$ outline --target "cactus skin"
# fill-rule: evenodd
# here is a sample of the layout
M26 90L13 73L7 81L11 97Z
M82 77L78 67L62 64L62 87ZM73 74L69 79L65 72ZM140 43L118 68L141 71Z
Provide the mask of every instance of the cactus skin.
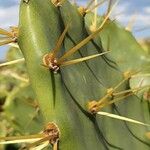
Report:
M122 27L117 22L113 21L114 22L108 21L108 23L104 28L99 36L99 37L102 41L103 46L104 46L106 49L109 42L109 47L111 51L112 49L111 57L117 64L118 65L120 70L124 72L124 71L129 70L136 70L136 71L146 67L145 65L149 65L149 56L143 50L140 45L141 44L138 44L136 40L130 32L126 30ZM87 27L87 31L88 29L88 28L91 24L91 19L93 18L93 14L91 13L90 13L85 16L85 23ZM98 20L98 24L101 24L102 20L102 17L98 17L97 22ZM127 45L125 47L125 44L129 44ZM130 65L127 64L131 63L130 64ZM134 44L131 43L136 43ZM136 63L136 67L135 65Z
M111 120L92 116L86 112L86 105L89 100L98 99L105 94L105 92L108 87L116 85L121 78L122 74L121 72L112 68L107 64L104 58L90 61L94 63L88 65L84 63L77 65L62 68L60 74L54 75L41 66L42 60L42 56L49 51L52 50L63 29L63 22L65 26L68 22L72 21L68 32L69 36L67 36L64 42L64 47L62 47L62 51L67 50L87 36L84 27L84 18L78 13L76 8L67 1L58 9L53 6L49 1L42 2L39 0L35 1L29 1L29 4L22 3L20 15L20 20L19 45L25 57L28 71L33 88L39 101L39 104L43 113L46 118L46 122L55 122L61 130L60 149L95 149L128 149L129 145L134 149L138 148L149 149L149 146L132 137L131 134L125 124L121 122L113 121L110 123L106 123ZM96 53L99 49L95 48L93 44L90 43L78 53L74 54L73 58L81 57L81 53L84 56L95 50ZM122 103L118 104L119 110L123 115L125 110L125 104L129 110L130 109L129 104L130 98L133 104L139 105L136 97L132 96ZM144 141L146 138L142 139L143 135L146 131L144 127L136 127L132 125L129 125L132 129L142 131L137 133L138 138ZM92 72L96 74L101 74L97 77L104 84L100 84L93 75ZM108 82L108 75L111 73L118 77L116 78L112 77ZM125 142L120 142L121 136L120 131L123 133ZM113 107L107 108L108 111L115 111ZM56 93L55 104L54 105L54 89ZM101 43L96 42L102 51ZM136 145L131 145L131 141L135 141ZM108 68L105 74L103 67ZM139 114L142 113L141 109L137 109ZM68 7L72 12L68 15ZM133 114L128 112L128 116L134 115ZM125 83L122 89L124 89L127 85ZM76 26L74 26L76 20L78 20ZM53 80L55 83L55 88L52 82ZM70 41L70 36L74 40ZM96 70L94 70L97 65L102 67L96 67ZM107 132L109 129L111 135ZM65 96L62 92L66 92Z
M54 74L46 68L42 66L42 57L53 49L57 40L67 24L71 24L61 50L60 55L74 46L80 41L90 34L89 30L91 23L93 14L87 15L83 17L79 13L76 6L67 1L63 2L61 7L57 8L48 0L29 0L27 4L22 0L20 10L19 36L18 41L19 46L25 58L27 69L32 87L42 113L45 120L41 118L40 120L43 124L43 126L49 122L53 122L57 124L61 133L59 147L60 150L88 150L95 149L93 150L134 149L148 150L150 146L150 142L145 138L145 133L148 132L148 128L135 125L102 117L88 113L87 104L90 100L98 100L106 94L107 89L116 86L123 78L123 73L128 70L135 71L140 68L148 65L148 59L143 52L130 33L127 33L124 29L120 29L116 23L112 23L105 28L99 35L83 47L70 58L73 59L101 52L107 49L108 33L111 35L110 41L112 44L110 45L111 53L104 57L100 57L83 63L61 68L59 74ZM122 101L105 108L103 110L132 118L148 123L150 123L149 118L148 101L141 101L135 94ZM129 83L131 81L127 80L118 90L119 91L125 90L130 88ZM124 60L128 59L128 61L124 63L117 62L120 57ZM124 44L125 40L133 45L132 52L130 45ZM8 106L6 111L10 112L15 108ZM121 55L123 49L127 49L126 55ZM118 46L114 40L119 41ZM42 128L40 124L36 129ZM31 133L35 132L33 128L30 132ZM113 35L119 35L113 39ZM16 112L22 111L17 108ZM135 56L133 61L131 55ZM137 54L133 49L137 49ZM144 55L144 60L140 59ZM26 91L30 91L29 86ZM23 118L25 123L27 118ZM101 21L101 17L97 18ZM138 65L135 65L135 60Z
M19 31L19 40L18 38L19 45L23 53L25 58L28 71L32 86L39 101L39 104L45 118L45 124L49 122L55 122L60 129L61 133L61 138L60 149L82 149L87 146L83 144L83 140L82 136L82 131L77 128L76 122L79 122L78 118L72 115L69 105L70 102L63 98L64 97L61 91L61 78L59 74L54 76L51 72L42 66L42 58L46 53L54 48L54 44L58 38L61 32L58 25L59 18L57 9L47 0L43 2L40 0L35 1L31 1L27 4L22 2L21 6ZM55 103L54 100L54 90L58 90L55 99ZM53 79L55 83L51 83ZM43 10L41 12L41 5ZM76 120L71 118L77 118ZM74 112L75 114L75 109ZM94 138L94 133L93 136Z
M140 71L139 74L145 74L146 69L148 74L148 70L149 62L149 58L140 46L136 41L132 34L128 31L127 31L116 22L114 22L108 21L108 26L107 24L99 35L99 40L101 40L103 45L106 50L109 42L109 48L111 52L112 53L108 54L111 58L111 59L115 61L119 69L122 73L129 70L130 71ZM118 135L116 130L114 130L114 126L117 126L119 131L119 127L124 128L120 126L122 125L116 125L117 122L114 121L110 123L107 122L108 119L106 118L102 120L105 124L102 129L106 134L107 139L110 139L114 144L118 145L122 145L124 143L120 143L120 140L124 134L125 145L121 146L124 149L132 149L131 147L134 147L136 149L149 149L149 141L143 135L145 129L135 127L130 124L126 123L124 131L120 130L123 132L121 136L118 132ZM148 110L149 112L149 106L148 108L149 102L147 101L142 101L143 94L140 90L139 94L140 92L142 96L139 100L135 95L128 97L125 101L118 103L115 104L116 108L114 106L114 111L115 111L121 115L128 116L143 120L145 122L149 122L149 115ZM92 22L93 15L92 13L85 16L85 20L86 28L89 34L89 28ZM133 78L129 79L130 87L131 89L137 87L140 83L139 79L136 83L136 85L132 86L131 85ZM136 144L130 146L130 139L129 141L130 134L132 134L134 138ZM144 82L146 82L145 84L141 84L141 86L148 85L149 78L147 77L148 78L143 78ZM98 25L102 21L102 17L98 17ZM110 131L112 136L108 135L109 130ZM128 87L128 83L125 85ZM141 144L145 142L145 145ZM115 77L113 76L113 78L117 78ZM114 133L113 135L113 131L115 131ZM126 137L128 137L127 141ZM117 135L117 137L114 136ZM133 143L133 138L132 141Z

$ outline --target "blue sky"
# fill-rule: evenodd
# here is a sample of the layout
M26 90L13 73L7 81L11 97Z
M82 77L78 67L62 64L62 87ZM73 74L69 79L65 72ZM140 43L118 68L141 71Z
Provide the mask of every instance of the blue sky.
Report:
M120 21L122 25L126 26L132 15L135 14L136 16L136 20L133 28L133 32L136 38L141 38L150 37L150 0L120 0L120 1L117 7L114 12L114 15L111 17L115 16L115 14L121 14L114 17L119 21ZM19 1L21 0L0 0L0 27L3 28L7 29L9 26L13 26L17 25L18 21L19 5ZM0 60L4 59L7 47L8 46L2 46L4 47L0 47ZM78 0L78 3L85 5L87 1L88 0ZM105 6L99 8L100 13L103 13L106 8ZM145 30L140 31L136 31L143 28L148 28ZM102 0L98 0L100 1Z

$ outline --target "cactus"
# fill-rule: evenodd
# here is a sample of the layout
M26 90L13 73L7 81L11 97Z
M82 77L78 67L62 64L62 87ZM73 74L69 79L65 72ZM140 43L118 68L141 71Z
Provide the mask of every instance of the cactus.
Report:
M0 32L3 36L0 44L17 43L19 48L10 50L9 55L9 60L14 59L13 63L21 62L26 64L16 64L7 69L15 72L18 76L14 76L13 80L6 81L6 77L0 78L5 83L3 95L4 103L2 107L4 116L7 122L14 130L9 133L2 133L3 136L19 134L18 141L24 137L25 147L26 150L31 148L40 149L47 147L54 150L72 150L125 149L137 149L148 150L150 146L149 137L149 92L150 83L149 74L149 57L135 39L130 32L122 27L115 21L111 21L110 16L112 9L104 16L97 15L97 10L94 14L89 8L83 8L71 3L67 0L63 1L59 0L21 0L20 9L19 26L12 28L10 32L1 29ZM8 91L7 86L12 82L13 87ZM5 137L0 140L8 140L9 138ZM22 55L18 52L20 48ZM120 120L115 120L111 118L117 118ZM93 23L93 18L97 19ZM31 140L26 142L25 139ZM97 7L97 3L93 8Z

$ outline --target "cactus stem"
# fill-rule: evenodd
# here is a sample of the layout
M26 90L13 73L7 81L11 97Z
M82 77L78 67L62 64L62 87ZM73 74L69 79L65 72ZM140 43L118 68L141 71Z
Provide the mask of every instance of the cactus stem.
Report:
M0 67L8 66L20 63L24 62L26 60L23 58L19 58L21 59L15 59L17 60L10 61L3 63L0 64Z
M107 46L106 50L109 51L110 51L110 36L108 36L107 45Z
M98 115L106 116L112 118L125 121L132 123L141 125L146 126L150 126L150 125L136 120L129 118L118 115L109 113L108 112L104 112L100 111L102 112L97 112Z

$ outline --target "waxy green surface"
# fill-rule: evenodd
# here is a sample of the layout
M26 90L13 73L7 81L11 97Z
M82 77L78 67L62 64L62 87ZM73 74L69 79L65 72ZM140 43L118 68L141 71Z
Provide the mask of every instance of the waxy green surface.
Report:
M132 64L134 60L141 61L142 52L138 52L138 55L134 56L133 58L122 56L120 50L128 49L129 56L136 52L130 51L131 45L129 44L123 44L126 39L132 44L133 49L137 47L141 49L132 36L123 29L120 29L114 22L113 26L106 30L111 35L118 33L115 38L118 42L117 46L115 45L113 39L112 42L115 50L107 56L100 57L86 62L61 68L59 73L55 74L46 68L42 66L42 57L53 49L60 35L63 31L65 26L69 23L70 27L61 49L59 56L88 36L90 24L92 20L88 14L84 17L79 14L76 6L74 6L67 1L64 2L61 7L57 8L48 0L43 1L41 0L31 0L27 3L21 3L20 12L19 35L18 42L26 61L26 64L32 87L37 98L42 112L45 119L45 124L49 122L55 122L60 129L61 134L60 141L60 150L88 150L95 149L93 150L118 149L139 149L148 150L150 146L148 139L146 139L145 134L149 129L146 127L135 125L99 116L92 116L87 111L87 103L91 100L97 100L103 97L106 93L107 89L116 85L123 79L122 73L128 70L127 65L134 70L144 65L140 61L136 66ZM123 101L106 108L105 111L111 112L116 114L121 113L121 115L139 120L144 122L149 123L148 117L149 112L147 107L144 111L148 114L143 114L143 106L141 101L135 96L131 96ZM68 59L73 59L106 51L106 40L108 37L101 33L100 34ZM128 59L125 64L120 64L116 58L120 58L120 54L122 59ZM124 90L128 88L128 83L124 83L119 90ZM104 43L104 48L102 47L102 43Z

